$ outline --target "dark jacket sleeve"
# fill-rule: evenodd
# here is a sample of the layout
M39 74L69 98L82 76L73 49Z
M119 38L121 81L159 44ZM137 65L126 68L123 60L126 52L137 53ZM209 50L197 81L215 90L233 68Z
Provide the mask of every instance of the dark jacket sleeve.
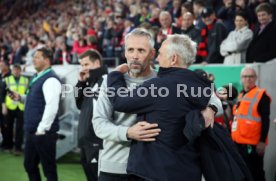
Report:
M76 105L78 109L81 109L81 107L83 100L84 95L83 94L83 90L86 86L86 82L82 82L78 81L75 87L78 89L78 93L75 97Z
M186 115L185 119L186 123L183 132L185 136L189 141L189 142L193 142L200 136L202 131L204 130L205 126L205 122L203 117L202 116L201 112L199 110L195 110L190 112Z
M146 113L151 111L154 110L154 105L156 101L156 98L152 97L150 93L151 91L150 89L151 81L147 81L145 82L140 86L130 91L126 88L126 85L123 74L117 71L113 72L111 72L108 76L107 83L109 91L111 91L108 97L114 108L114 110L122 112L131 113ZM149 94L144 94L145 92L146 90ZM139 96L139 94L144 95L146 96Z
M265 142L269 129L270 117L269 119L270 113L270 98L266 95L268 94L264 93L258 105L258 111L261 117L262 123L261 136L260 140L261 142Z
M222 23L218 22L217 22L214 28L215 29L210 32L210 37L208 34L208 55L205 60L206 62L211 63L221 63L223 62L223 58L220 54L220 46L222 42L227 36L227 31L225 27Z
M0 87L1 91L1 98L0 96L1 103L5 103L5 98L7 93L6 88L7 86L5 81L1 81L1 89Z

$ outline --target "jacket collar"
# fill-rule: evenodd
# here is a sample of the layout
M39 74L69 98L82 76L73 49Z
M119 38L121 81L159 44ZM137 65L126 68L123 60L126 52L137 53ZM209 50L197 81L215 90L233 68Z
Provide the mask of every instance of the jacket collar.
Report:
M100 67L95 69L91 69L89 72L90 76L88 79L89 82L93 82L97 80L105 74L106 74L108 73L107 68L106 66L102 66Z
M158 76L167 74L173 72L179 72L179 71L184 72L191 71L187 69L186 68L174 67L172 67L164 68L166 67L160 67L158 72Z

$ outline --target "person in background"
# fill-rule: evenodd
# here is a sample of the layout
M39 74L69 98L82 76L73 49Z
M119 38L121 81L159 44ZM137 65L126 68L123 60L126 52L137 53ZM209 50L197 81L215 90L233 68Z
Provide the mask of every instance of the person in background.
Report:
M95 50L88 50L79 56L81 68L78 81L75 87L79 90L77 95L79 96L75 97L77 107L80 111L79 123L78 128L78 145L81 150L81 163L87 179L87 181L96 181L98 178L98 160L99 152L102 147L102 140L95 135L93 126L91 121L93 114L94 103L97 99L97 95L92 96L85 94L85 90L89 88L93 90L100 88L103 80L103 75L107 74L107 68L103 64L102 58L99 52Z
M217 13L217 17L222 20L228 32L234 30L235 26L234 27L234 22L236 11L236 7L235 0L223 0L223 6L218 9Z
M24 167L28 175L30 181L34 181L41 180L41 177L38 165L41 162L45 177L50 181L58 181L56 159L56 142L58 137L57 132L59 128L57 113L58 112L61 89L61 84L58 77L51 67L51 62L53 59L52 51L45 47L36 50L32 60L34 67L37 72L36 76L30 82L28 91L26 95L21 95L14 92L11 97L13 100L25 102L24 121L25 142L24 155Z
M10 97L10 95L14 92L15 92L21 95L25 95L28 88L29 80L25 77L21 75L21 67L19 64L15 64L12 69L12 75L9 76L5 78L5 80L2 92L5 99L3 103L2 101L2 114L6 117L7 129L7 139L8 137L7 143L9 148L13 148L14 145L14 148L13 153L16 155L20 155L22 151L23 135L23 126L24 118L23 120L24 107L25 107L23 103L17 101L13 101ZM15 139L14 136L14 124L16 125L15 130ZM13 140L15 141L13 144Z
M8 61L4 60L0 60L0 68L1 72L0 77L1 77L0 86L0 97L1 103L4 102L5 98L3 95L4 90L5 78L10 76L11 74L10 66L9 65ZM2 140L1 149L11 151L12 148L8 144L7 126L7 123L3 114L2 115L3 109L2 104L0 104L1 108L0 115L0 125L2 137Z
M230 131L231 131L231 126L233 118L233 114L232 109L236 99L238 95L238 91L237 90L233 85L229 84L222 86L221 88L216 91L216 95L218 96L222 103L223 109L223 114L219 116L215 117L215 122L216 122L225 127Z
M235 30L230 32L226 39L222 41L222 42L220 46L220 51L221 55L225 57L224 60L224 64L230 65L237 64L245 63L246 61L246 51L253 37L253 33L248 27L248 20L246 14L243 12L238 12L235 16Z
M270 119L270 111L271 99L265 89L256 86L257 75L255 70L251 67L244 67L241 72L241 81L243 86L243 90L241 92L238 97L237 103L233 106L233 113L234 117L231 129L231 135L233 140L236 144L238 148L240 153L244 159L255 181L265 181L265 174L263 166L263 159L265 151L266 145L266 140L268 135Z
M205 27L205 24L203 23L201 15L206 3L206 1L202 0L194 0L193 3L193 13L195 16L195 25L198 29L202 30L201 29Z
M223 57L221 56L219 51L221 42L225 39L227 35L227 31L225 27L221 21L217 19L215 13L213 9L209 7L207 7L202 10L201 17L205 25L201 30L201 40L199 44L198 43L197 59L197 63L207 64L214 63L222 63L223 61Z
M276 27L275 22L273 19L273 10L270 4L268 3L262 3L256 7L256 11L257 17L259 23L254 31L254 34L253 39L249 45L249 46L246 53L246 62L248 63L257 62L261 62L263 63L273 59L274 58L276 58L275 44L276 40Z
M183 32L180 34L185 34L187 35L194 41L198 44L199 43L201 38L200 34L200 30L193 24L194 20L194 15L192 13L188 12L184 13L186 14L183 14L181 30Z
M157 32L156 43L156 48L158 49L163 41L167 38L167 35L178 34L182 33L180 32L182 31L178 28L172 25L172 18L171 14L167 11L162 11L159 16L159 21L161 25L161 27L158 33Z

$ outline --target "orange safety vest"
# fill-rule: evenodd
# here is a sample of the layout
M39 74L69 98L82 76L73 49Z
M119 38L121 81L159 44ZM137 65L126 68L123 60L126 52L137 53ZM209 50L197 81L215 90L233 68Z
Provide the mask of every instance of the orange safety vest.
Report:
M256 86L243 96L242 92L238 97L238 101L239 105L237 108L237 104L233 106L233 110L234 118L232 125L231 131L231 135L234 142L241 144L247 144L256 145L258 144L260 140L261 134L262 121L257 109L259 102L261 98L265 92L265 89L261 89Z

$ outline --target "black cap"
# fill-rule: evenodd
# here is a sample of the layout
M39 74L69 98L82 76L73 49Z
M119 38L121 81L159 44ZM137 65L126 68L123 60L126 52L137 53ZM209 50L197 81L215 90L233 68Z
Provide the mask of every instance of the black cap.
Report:
M201 13L201 17L205 18L208 17L214 13L214 12L213 8L209 7L205 7L202 11Z
M21 65L19 64L14 64L13 67L14 68L20 69L21 71Z

